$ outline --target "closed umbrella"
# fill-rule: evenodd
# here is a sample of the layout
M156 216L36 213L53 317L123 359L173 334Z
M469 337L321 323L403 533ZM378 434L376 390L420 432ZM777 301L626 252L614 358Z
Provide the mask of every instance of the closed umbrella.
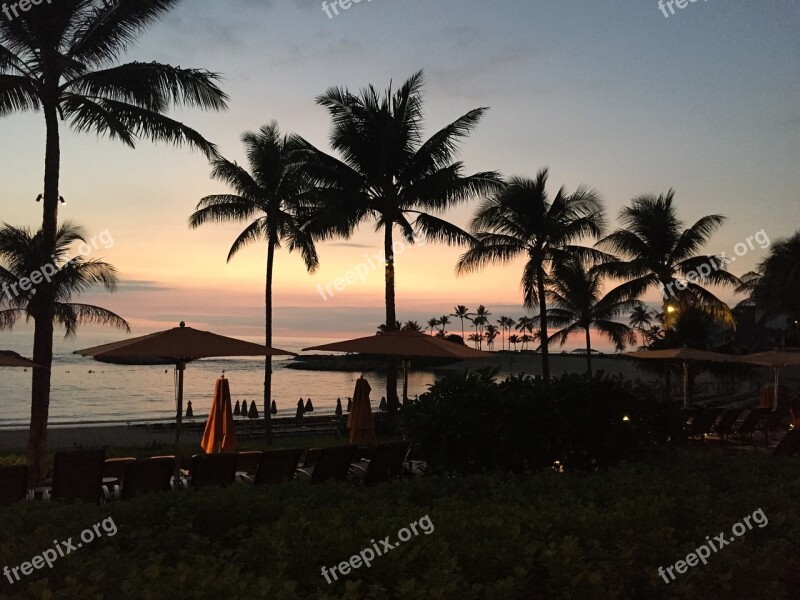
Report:
M206 454L225 452L235 452L238 447L231 405L231 399L229 381L224 376L217 380L212 404L201 443L202 448Z
M410 364L410 359L416 357L432 357L462 359L475 359L492 357L491 353L481 351L436 337L413 331L393 331L382 334L306 348L303 350L313 350L349 352L374 355L398 357L403 359L404 378L403 385L403 403L407 403L408 375Z
M343 413L341 399L337 398L335 413L336 416L342 416Z
M777 410L779 393L780 377L781 368L795 368L800 367L800 351L776 349L775 350L747 355L737 357L737 362L760 366L771 367L774 369L774 382L773 411Z
M353 400L353 405L352 410L349 416L347 425L350 431L350 435L349 440L351 444L365 444L372 445L376 444L375 427L369 397L371 387L365 378L362 375L356 382Z
M304 410L306 412L313 412L314 408L310 396L307 400Z
M297 402L296 418L298 419L302 419L304 412L304 406L302 398Z
M277 406L275 400L272 400L271 405L271 413L272 415L276 415L278 411L277 408Z
M237 400L233 411L234 416L239 416L241 415L241 411L240 402L238 401Z
M714 352L683 347L683 348L656 350L648 350L626 353L623 356L636 359L647 360L668 360L681 362L683 366L683 386L684 408L688 408L689 404L688 398L689 394L689 362L736 362L737 357L730 355Z
M257 419L259 418L259 414L256 401L252 401L250 404L250 408L247 416L248 416L249 419Z
M183 404L184 374L187 364L199 359L215 357L294 355L294 353L186 327L185 323L181 322L179 327L144 336L76 351L76 354L93 358L99 361L120 364L132 364L157 365L174 364L176 373L176 451L175 482L179 482L181 459L182 412Z

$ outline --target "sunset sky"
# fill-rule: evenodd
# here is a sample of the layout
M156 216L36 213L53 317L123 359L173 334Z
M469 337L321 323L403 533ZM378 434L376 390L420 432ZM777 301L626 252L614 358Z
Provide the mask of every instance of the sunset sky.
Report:
M710 1L693 3L666 19L655 0L588 2L584 0L375 0L359 3L330 20L317 0L187 0L141 38L125 58L204 68L221 74L231 107L223 113L181 112L178 116L218 145L225 158L245 162L239 136L272 120L328 150L329 117L313 99L329 87L399 84L418 69L426 70L426 131L428 135L474 107L489 106L491 111L462 148L467 171L498 170L507 175L534 176L543 166L551 169L551 191L587 184L605 198L612 226L619 209L637 195L675 190L680 214L687 224L708 213L722 213L730 219L706 251L731 255L735 244L763 229L772 240L792 234L800 225L800 1L764 0L757 3ZM118 267L123 283L118 295L90 297L130 320L137 335L182 321L233 335L259 335L263 327L265 247L255 245L226 265L227 250L242 226L207 226L192 232L186 221L200 197L228 190L210 179L208 162L197 152L142 141L134 152L117 142L66 131L62 130L62 195L67 199L59 218L79 221L92 235L108 229L115 245L96 253ZM381 250L381 237L367 224L353 239L320 245L322 268L309 276L299 257L281 250L275 264L275 333L279 336L336 336L372 332L383 319L383 274L380 268L325 302L316 290ZM495 315L521 316L520 264L459 278L453 272L459 249L428 245L405 250L397 259L398 318L423 320L452 311L453 304L487 305ZM44 146L44 119L39 113L0 118L0 221L37 228L40 223ZM750 270L767 253L757 247L730 267L738 275ZM465 226L477 201L448 213L452 221Z

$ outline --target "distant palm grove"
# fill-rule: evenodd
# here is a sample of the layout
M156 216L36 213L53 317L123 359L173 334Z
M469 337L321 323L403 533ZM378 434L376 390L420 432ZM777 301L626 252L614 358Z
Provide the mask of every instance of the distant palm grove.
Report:
M627 347L713 346L712 334L720 328L732 328L741 318L785 316L800 320L800 233L775 243L756 271L737 277L727 270L724 260L704 249L726 219L714 213L688 225L680 218L674 190L634 197L618 216L617 226L610 225L602 195L588 186L570 190L551 184L548 170L531 164L530 173L505 177L495 165L467 172L459 152L489 109L479 106L424 136L423 71L414 74L398 88L382 91L371 85L357 94L344 87L330 87L315 100L330 117L329 149L317 148L297 133L281 133L271 114L242 137L249 168L220 156L216 146L193 129L165 115L174 106L220 112L228 107L217 73L153 62L120 63L119 59L144 30L174 7L174 0L150 0L120 5L89 1L61 0L40 7L54 18L0 20L0 118L31 110L42 111L46 127L43 190L39 173L30 173L31 190L42 193L42 226L37 233L9 227L0 232L0 280L12 286L83 235L75 225L58 223L61 129L104 135L133 147L142 139L198 149L211 163L211 178L228 185L230 192L200 197L188 224L193 228L212 223L239 222L243 229L227 249L229 261L247 244L262 243L265 255L265 340L271 345L274 319L272 306L274 262L282 250L299 253L310 273L324 261L323 243L351 236L359 225L368 224L380 233L385 255L385 319L380 332L410 329L448 337L489 350L539 350L543 377L550 377L549 350L573 339L584 349L590 373L593 331L620 349ZM494 315L488 308L458 305L422 324L397 320L393 242L400 238L408 245L422 239L464 248L455 267L459 276L512 264L519 266L521 316ZM72 296L99 282L112 292L116 279L110 264L67 264L61 280L38 282L23 298L0 297L0 328L10 328L21 316L34 322L33 360L48 367L52 364L54 323L65 325L69 335L83 322L101 322L126 328L125 320L100 308L70 302ZM51 371L34 369L28 459L33 479L40 477L46 446ZM463 227L446 220L447 210L475 202L472 221ZM388 361L386 395L391 411L398 407L396 363ZM264 408L266 435L270 436L271 363L265 363ZM715 292L722 285L745 296L741 305L731 309ZM640 301L647 292L674 290L654 311Z

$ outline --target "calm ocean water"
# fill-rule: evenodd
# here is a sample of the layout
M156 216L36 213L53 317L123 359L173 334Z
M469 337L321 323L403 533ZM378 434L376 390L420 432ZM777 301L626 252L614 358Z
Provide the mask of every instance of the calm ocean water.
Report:
M174 385L174 369L162 366L120 366L101 363L72 354L74 350L122 339L119 334L80 333L76 339L56 338L49 423L56 424L174 419L175 412ZM278 357L273 360L273 394L280 416L294 416L298 399L310 397L317 412L333 413L337 397L344 399L352 395L358 373L298 371L284 367L291 358ZM256 400L261 413L263 392L263 359L207 359L190 364L186 369L184 402L191 400L195 414L207 414L211 404L215 382L223 370L230 383L232 400ZM30 416L30 370L0 368L0 428L27 426ZM14 350L27 357L32 357L32 335L28 332L4 333L0 334L0 349ZM303 348L333 341L329 339L297 338L275 338L274 346L298 352ZM409 382L409 395L423 393L434 380L433 373L411 372ZM384 394L385 379L377 373L364 373L373 388L371 397L375 410Z

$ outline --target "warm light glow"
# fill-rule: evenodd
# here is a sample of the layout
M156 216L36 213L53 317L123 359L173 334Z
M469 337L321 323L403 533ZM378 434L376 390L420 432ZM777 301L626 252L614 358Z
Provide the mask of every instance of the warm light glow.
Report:
M673 306L669 305L667 307L667 312L669 313L673 313L677 311L677 308Z
M630 421L630 418L626 415L625 417L624 415L622 421L626 422Z

